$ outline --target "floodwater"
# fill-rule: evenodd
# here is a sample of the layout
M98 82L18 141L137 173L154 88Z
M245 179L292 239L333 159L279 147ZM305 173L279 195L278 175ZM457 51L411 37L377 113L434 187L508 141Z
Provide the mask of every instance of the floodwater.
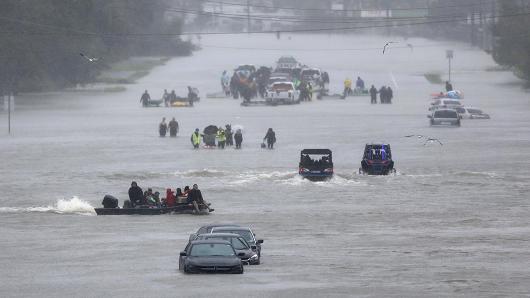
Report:
M205 37L200 41L204 48L190 57L173 59L121 93L54 93L19 96L12 123L13 135L7 136L7 115L0 113L0 265L0 296L7 297L267 297L519 297L530 296L530 96L511 73L493 70L495 65L489 55L461 44L420 39L399 40L384 56L379 49L389 38L381 37L318 35L248 36ZM330 72L332 92L341 93L343 79L361 75L368 85L391 85L395 95L393 105L369 105L369 98L327 99L291 106L263 107L241 107L235 99L205 99L206 93L219 92L221 71L246 63L272 66L280 55L292 55L304 63ZM210 222L232 222L250 225L263 242L262 265L247 267L244 275L183 275L178 270L178 252L184 248L190 233ZM122 204L131 181L160 191L197 183L217 211L208 216L178 215L148 216L96 216L93 212L105 194L115 194ZM480 108L491 115L492 120L464 120L461 128L430 128L426 117L430 94L441 90L443 86L430 84L422 75L429 72L446 73L445 49L455 49L452 78L454 86L465 93L465 103ZM244 126L243 150L191 150L189 136L196 127L228 124ZM300 150L306 148L328 148L333 150L336 175L330 182L315 183L303 180L296 174ZM390 142L398 173L382 178L357 175L365 142ZM166 88L184 96L188 84L199 88L203 99L193 108L142 108L139 103L140 93L147 88L155 99ZM178 138L158 138L157 126L162 117L176 117L181 126ZM276 129L278 142L274 150L262 150L259 145L268 127ZM439 138L445 145L427 144L403 135L420 134ZM410 42L415 48L398 47Z

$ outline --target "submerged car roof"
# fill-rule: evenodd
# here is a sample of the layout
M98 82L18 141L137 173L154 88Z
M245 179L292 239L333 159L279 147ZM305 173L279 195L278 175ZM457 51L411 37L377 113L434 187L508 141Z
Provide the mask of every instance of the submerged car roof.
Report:
M249 231L251 230L250 227L234 226L224 226L222 227L217 227L214 229L219 230L244 230Z
M227 244L231 245L231 243L225 240L213 239L209 239L205 240L195 240L191 242L192 245L199 244Z
M215 238L226 237L242 237L241 235L233 233L204 233L206 234L201 234L197 235L198 238L201 237Z
M303 149L301 152L301 154L332 154L332 151L329 149Z

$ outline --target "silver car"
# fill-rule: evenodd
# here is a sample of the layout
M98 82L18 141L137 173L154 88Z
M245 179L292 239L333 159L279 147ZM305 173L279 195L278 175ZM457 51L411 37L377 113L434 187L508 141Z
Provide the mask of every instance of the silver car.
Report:
M445 126L460 126L461 124L461 119L456 110L452 109L440 109L433 111L432 115L427 115L430 119L430 125L433 126Z

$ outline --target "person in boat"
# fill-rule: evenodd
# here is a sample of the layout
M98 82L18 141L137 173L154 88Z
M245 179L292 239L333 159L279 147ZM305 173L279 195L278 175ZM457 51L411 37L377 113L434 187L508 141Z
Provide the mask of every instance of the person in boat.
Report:
M344 86L343 97L346 97L352 94L353 93L352 88L352 80L348 78L346 78L346 80L344 82Z
M151 101L151 98L147 90L145 90L145 91L142 95L140 101L144 107L148 106L150 101Z
M377 104L377 98L378 90L374 87L376 86L372 85L369 91L371 98L371 104Z
M162 121L159 125L159 131L160 137L165 137L167 132L168 127L164 117L162 120Z
M454 90L452 84L448 81L447 80L445 84L446 90L446 92L449 92Z
M188 195L188 199L193 205L196 212L200 212L201 207L206 208L211 212L214 209L210 208L210 204L206 202L203 198L201 191L198 189L198 185L194 184L192 189L190 190Z
M267 148L269 149L273 149L273 147L276 141L276 138L275 133L272 128L269 128L267 132L265 137L264 138L264 142L266 139L267 143Z
M364 81L359 77L361 76L359 76L356 81L356 88L360 90L364 90L365 89L365 85Z
M176 204L176 199L174 194L170 188L166 189L166 195L165 206L169 208L174 207Z
M189 191L190 193L190 188L189 186L185 186L184 189L183 193L182 191L182 196L188 197Z
M191 142L194 148L194 149L198 149L201 141L201 136L197 127L194 132L191 136Z
M137 183L138 182L132 181L131 186L128 191L130 203L131 203L131 207L136 207L134 206L142 205L144 200L144 195L142 190L137 184Z
M175 119L174 116L171 121L170 121L168 125L169 129L170 137L176 137L177 133L178 133L179 127L178 123Z
M167 89L164 89L164 93L162 97L165 105L167 108L170 104L170 96L168 92L167 93Z
M220 149L224 149L225 148L226 140L226 136L225 131L221 128L220 127L217 133L218 145L219 150Z
M226 146L232 146L234 145L233 132L230 124L226 124L228 125L225 125Z
M241 149L241 145L243 140L242 132L241 129L237 129L236 134L235 132L234 138L236 146L236 149Z

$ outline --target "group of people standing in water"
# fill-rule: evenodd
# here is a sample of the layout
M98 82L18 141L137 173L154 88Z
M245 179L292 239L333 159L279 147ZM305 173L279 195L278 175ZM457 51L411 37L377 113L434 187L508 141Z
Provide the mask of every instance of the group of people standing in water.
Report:
M165 137L167 133L168 129L170 137L176 137L178 133L179 129L179 125L177 121L176 121L174 116L171 121L168 122L170 123L166 123L166 118L164 117L159 125L159 131L160 137Z

